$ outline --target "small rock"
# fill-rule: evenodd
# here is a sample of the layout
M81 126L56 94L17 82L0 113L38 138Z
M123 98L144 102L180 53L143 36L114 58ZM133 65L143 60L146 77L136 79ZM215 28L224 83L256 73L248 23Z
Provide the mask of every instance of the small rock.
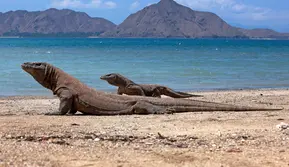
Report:
M71 126L80 126L80 124L74 123L72 123Z
M7 135L6 138L7 139L11 139L13 137L11 135Z
M176 145L176 147L181 148L188 148L188 144L186 144L180 143Z
M289 129L285 129L283 132L283 134L288 135L289 135Z
M25 141L31 141L36 140L31 136L27 136L25 139Z
M220 130L218 130L217 134L220 138L222 135L222 134Z
M100 142L100 138L95 138L94 141L98 142L99 140Z
M92 139L94 138L90 135L86 135L85 134L84 139Z
M151 143L147 142L147 143L144 144L146 145L153 145L153 143Z
M284 130L288 128L289 128L289 124L282 122L280 124L276 125L276 129L277 128L281 130Z

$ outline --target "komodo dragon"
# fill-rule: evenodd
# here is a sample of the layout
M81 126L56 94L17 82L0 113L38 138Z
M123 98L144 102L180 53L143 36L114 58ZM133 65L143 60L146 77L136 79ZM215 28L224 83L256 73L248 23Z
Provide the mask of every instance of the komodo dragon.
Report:
M84 114L97 115L112 115L145 114L159 114L183 112L218 111L255 111L259 110L263 111L268 110L283 110L280 108L263 108L245 107L225 104L185 99L163 98L164 99L158 98L135 96L124 96L102 92L89 87L75 78L66 73L60 69L47 63L39 62L26 62L21 65L23 70L29 73L38 82L43 86L53 91L53 94L59 96L60 102L59 111L57 111L46 113L46 115L57 115L74 114L78 111Z
M100 79L105 80L110 84L118 87L117 94L122 95L122 94L133 95L144 96L157 97L161 98L161 95L164 95L169 96L175 98L179 98L198 97L202 97L202 95L195 95L182 92L177 92L167 87L155 84L137 84L125 77L117 73L113 73L105 75L104 75L100 77Z

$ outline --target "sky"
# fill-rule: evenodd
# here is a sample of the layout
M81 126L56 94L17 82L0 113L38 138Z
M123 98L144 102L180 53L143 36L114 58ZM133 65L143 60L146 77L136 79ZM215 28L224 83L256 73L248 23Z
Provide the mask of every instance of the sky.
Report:
M215 13L231 25L244 28L270 28L280 32L289 32L289 0L175 0L176 2L189 7L194 10L203 11L207 11ZM77 11L85 12L92 17L102 17L111 21L118 25L128 16L147 6L158 2L160 0L0 0L0 12L4 12L18 10L23 10L34 11L45 10L49 8L66 9L71 9Z

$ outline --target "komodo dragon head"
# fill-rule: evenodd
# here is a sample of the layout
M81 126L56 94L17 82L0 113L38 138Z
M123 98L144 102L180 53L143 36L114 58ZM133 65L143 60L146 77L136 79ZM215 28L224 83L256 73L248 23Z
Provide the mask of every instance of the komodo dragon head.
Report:
M107 74L100 77L100 79L105 80L110 84L116 86L122 86L120 87L127 86L129 84L135 84L134 82L125 77L120 74L116 73L109 73L111 74Z
M111 74L107 74L100 77L100 79L104 80L111 84L111 85L118 86L119 86L119 83L118 83L121 78L121 77L123 78L121 75L117 73L109 73Z
M43 86L49 89L53 88L52 87L52 83L54 80L52 77L54 76L55 70L52 65L49 64L44 62L26 62L21 65L22 69L28 73L38 82Z

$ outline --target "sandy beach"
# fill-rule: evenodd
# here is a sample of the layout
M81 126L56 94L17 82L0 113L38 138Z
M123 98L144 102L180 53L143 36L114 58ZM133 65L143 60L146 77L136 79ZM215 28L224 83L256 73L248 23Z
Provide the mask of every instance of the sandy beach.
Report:
M280 130L275 126L282 122L289 123L289 90L265 90L218 91L208 92L192 92L204 95L204 97L194 99L240 105L252 106L285 107L283 111L233 112L210 112L186 113L167 115L140 115L118 116L44 116L46 112L57 110L59 102L57 98L52 97L34 97L30 96L4 97L0 98L0 166L111 166L122 167L131 166L206 166L221 167L231 166L254 167L259 166L282 167L289 166L289 129Z

